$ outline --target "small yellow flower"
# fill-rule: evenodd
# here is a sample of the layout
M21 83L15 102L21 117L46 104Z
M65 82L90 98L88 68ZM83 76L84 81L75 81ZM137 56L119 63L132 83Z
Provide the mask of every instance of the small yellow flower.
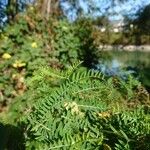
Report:
M97 114L99 115L97 116L104 118L108 118L112 115L108 112L102 112Z
M74 114L80 114L81 116L85 115L83 114L79 111L79 108L76 102L71 102L73 103L69 102L70 103L65 102L64 105L64 106L66 109L67 110L71 109L71 113Z
M4 53L2 56L3 59L10 59L11 57L11 55L7 53Z
M35 8L31 6L30 9L31 10L33 11L34 9Z
M13 65L14 68L20 68L25 66L27 64L20 61L16 60L14 64Z
M37 48L37 43L35 42L34 41L31 45L32 48Z

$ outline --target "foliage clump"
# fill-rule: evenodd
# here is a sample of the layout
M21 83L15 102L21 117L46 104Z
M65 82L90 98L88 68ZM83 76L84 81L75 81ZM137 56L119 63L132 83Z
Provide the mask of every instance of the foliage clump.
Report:
M0 91L2 96L0 100L2 105L7 105L11 102L13 98L21 94L26 90L26 86L23 80L32 75L33 71L37 69L41 65L47 65L53 68L62 69L66 69L71 64L76 61L81 60L85 61L86 66L90 66L91 64L95 62L92 58L96 59L97 54L92 53L97 49L93 49L94 42L91 39L92 27L85 28L86 25L71 23L65 19L60 20L52 18L49 20L45 20L39 14L35 15L36 11L35 9L29 10L27 12L18 14L15 18L14 22L8 25L3 29L3 33L0 37L0 70L1 68L0 76L1 85L0 83L1 90ZM91 58L87 58L88 55ZM21 77L21 82L19 81Z
M49 70L49 68L41 68L29 82L31 94L33 93L30 100L36 102L33 108L29 109L27 117L24 117L22 122L27 128L25 133L26 141L26 147L29 149L33 148L40 149L51 149L55 148L62 149L106 149L104 148L120 150L124 148L129 149L140 149L141 147L145 149L150 148L148 140L150 132L149 123L150 125L149 112L149 107L140 105L139 103L134 105L135 106L128 105L135 97L134 90L141 84L130 77L127 83L118 81L120 86L116 87L116 83L113 82L113 78L105 79L101 73L92 70L88 71L83 69L79 69L75 66L64 72L60 72ZM129 91L129 86L133 93L126 96L126 94L120 91L119 87L124 87L124 91Z

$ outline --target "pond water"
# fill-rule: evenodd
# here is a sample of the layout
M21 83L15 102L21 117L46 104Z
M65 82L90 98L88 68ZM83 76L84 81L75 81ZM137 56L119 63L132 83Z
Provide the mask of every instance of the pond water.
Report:
M99 64L95 66L95 69L99 70L105 74L109 76L116 76L116 75L124 79L127 78L128 75L131 74L136 78L139 80L150 90L150 52L146 52L136 51L132 52L122 51L105 51L101 52L101 57L100 62Z

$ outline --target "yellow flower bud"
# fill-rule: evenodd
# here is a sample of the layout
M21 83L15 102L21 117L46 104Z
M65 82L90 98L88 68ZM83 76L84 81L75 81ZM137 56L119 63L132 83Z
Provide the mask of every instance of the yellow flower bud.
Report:
M4 53L2 56L3 59L10 59L11 57L11 55L7 53Z
M37 48L37 43L35 42L34 41L31 45L32 48Z
M16 60L15 63L14 62L12 66L15 68L20 68L25 66L27 64L20 61Z

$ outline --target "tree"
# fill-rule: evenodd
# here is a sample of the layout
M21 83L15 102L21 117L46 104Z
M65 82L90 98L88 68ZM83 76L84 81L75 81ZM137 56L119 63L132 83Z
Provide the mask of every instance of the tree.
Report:
M38 10L42 13L41 14L43 17L48 19L50 16L59 16L61 14L60 1L61 0L40 0L37 2L40 10Z
M3 3L2 2L1 0L0 2L0 26L2 26L4 21L5 16L4 7L5 7Z
M64 13L67 17L69 13L76 13L76 18L84 17L85 16L89 16L96 12L101 12L101 6L99 5L97 5L96 1L92 0L8 0L8 2L6 5L6 11L5 9L4 7L1 7L3 5L0 2L0 17L3 16L5 11L8 13L6 13L7 17L7 20L10 21L14 19L17 13L21 11L30 3L35 3L39 10L39 13L41 13L43 17L48 19L51 16L57 16L64 15ZM116 1L123 2L126 0L111 0L111 5L106 8L107 10L115 5L114 2ZM81 4L81 2L82 2L86 5L87 9L86 15L83 7ZM66 10L66 5L63 4L67 4L67 8L68 7ZM101 1L102 2L106 0ZM100 3L99 1L98 3Z
M26 6L29 2L31 0L4 0L0 1L0 24L4 23L5 19L6 20L9 22L13 21L15 17L19 12L24 10Z
M150 4L148 5L147 6L143 8L143 10L138 12L137 15L138 16L136 20L135 18L134 24L138 26L137 27L140 31L142 34L150 35L150 30L149 32L150 26Z
M127 23L126 30L130 32L130 36L128 35L130 37L134 38L135 40L135 44L138 45L143 44L142 40L143 41L147 43L149 43L150 41L150 29L149 31L150 27L150 4L148 5L144 6L146 7L141 8L136 12L135 17L129 18L127 15L125 18L125 22ZM131 25L133 25L132 29L131 26Z
M15 16L18 12L18 0L8 0L7 9L7 13L8 21L9 21L13 20Z

